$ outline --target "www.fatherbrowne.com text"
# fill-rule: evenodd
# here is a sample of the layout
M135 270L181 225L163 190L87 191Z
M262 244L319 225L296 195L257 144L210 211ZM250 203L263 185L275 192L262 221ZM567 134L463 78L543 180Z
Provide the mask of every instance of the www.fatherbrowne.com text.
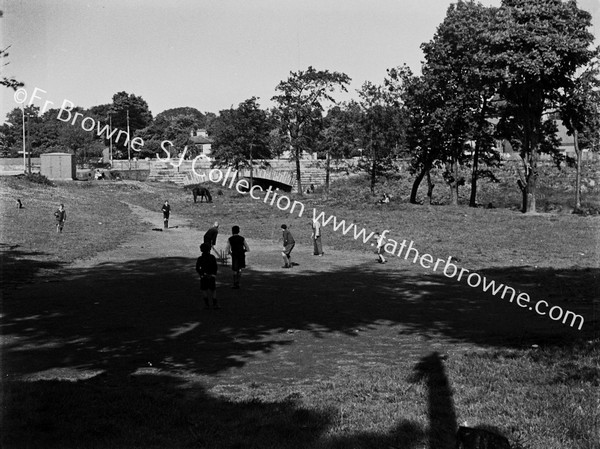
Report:
M385 252L399 258L403 256L404 260L411 259L414 264L419 263L423 268L442 273L447 277L466 282L469 287L480 288L485 292L511 303L516 302L517 306L550 318L581 330L584 323L584 317L557 306L552 306L545 300L533 301L526 292L517 292L514 288L489 279L485 276L452 263L452 256L446 259L436 258L429 253L419 253L412 240L408 244L405 238L401 243L388 237L383 244L384 238L390 231L385 229L378 239L374 239L375 233L360 229L353 223L347 223L332 215L328 216L323 211L319 215L313 207L313 220L320 221L323 226L331 225L335 232L341 231L343 235L350 235L366 244L370 241L372 246L382 247ZM283 211L296 212L300 218L304 215L305 207L303 203L283 195L270 187L266 191L259 185L250 186L248 180L238 177L236 171L229 168L225 174L219 169L213 169L208 172L209 181L231 189L235 188L240 194L248 194L253 198ZM140 152L145 142L139 137L131 137L128 131L113 129L91 117L86 117L81 113L74 110L75 104L65 98L57 115L57 119L75 126L79 125L84 131L93 132L108 139L115 137L115 141L119 142L123 136L123 145L129 145L136 152ZM24 87L15 91L14 98L17 103L24 105L29 97L28 105L32 105L34 101L43 99L38 94L48 92L36 87L30 98ZM185 152L177 164L172 162L167 145L173 146L172 142L163 140L161 147L167 158L156 155L160 161L170 163L174 167L181 165ZM192 172L202 181L206 181L206 173L197 173L196 166L199 156L192 161ZM44 113L53 102L46 99L41 112Z

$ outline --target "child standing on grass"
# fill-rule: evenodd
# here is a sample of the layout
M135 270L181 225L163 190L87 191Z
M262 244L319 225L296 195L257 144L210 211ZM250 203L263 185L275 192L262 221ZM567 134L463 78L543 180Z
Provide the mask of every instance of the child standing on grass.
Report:
M384 251L384 248L387 242L387 240L384 234L380 234L379 232L375 232L374 237L377 241L377 248L375 252L378 256L378 262L383 264L387 262L387 261L383 255Z
M62 233L65 221L66 221L66 211L64 205L65 204L60 204L58 210L55 211L54 215L56 219L56 231Z
M216 291L216 276L218 269L217 261L214 255L210 254L211 248L209 244L204 243L200 245L201 255L197 260L196 265L196 270L200 277L200 288L203 294L205 305L205 309L210 309L210 301L212 297L213 309L220 309L217 302Z
M232 235L228 240L226 248L226 253L231 255L233 275L233 289L240 289L241 270L246 267L245 260L245 253L250 250L243 236L239 235L240 229L238 225L232 227Z

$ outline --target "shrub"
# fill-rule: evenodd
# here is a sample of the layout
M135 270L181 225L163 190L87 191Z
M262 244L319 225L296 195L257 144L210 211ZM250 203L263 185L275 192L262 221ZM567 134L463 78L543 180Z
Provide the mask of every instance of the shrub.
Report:
M50 186L54 187L55 185L54 183L45 176L39 173L29 173L24 175L25 179L30 182L33 183Z

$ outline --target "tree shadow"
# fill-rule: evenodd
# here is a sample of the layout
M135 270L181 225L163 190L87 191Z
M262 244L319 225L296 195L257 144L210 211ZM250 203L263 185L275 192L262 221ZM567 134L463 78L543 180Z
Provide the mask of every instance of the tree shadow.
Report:
M456 427L452 398L441 359L431 348L463 344L496 347L519 346L559 339L565 344L594 330L579 331L534 314L451 279L372 264L321 271L299 270L255 271L251 269L244 273L242 289L233 291L222 284L218 291L223 310L203 311L193 258L158 257L121 263L104 263L85 270L65 269L63 279L48 289L46 284L35 283L11 292L3 304L2 330L3 338L2 365L7 405L4 409L9 447L31 447L37 444L10 440L12 434L22 438L27 425L43 430L45 447L206 447L223 437L222 447L416 447L426 437L435 448L451 443L450 430ZM337 421L332 410L307 410L292 401L236 402L212 396L207 389L223 375L232 382L299 380L336 373L336 360L358 353L357 364L404 359L408 352L417 357L416 378L424 379L430 392L430 430L399 416L397 426L386 434L366 432L328 439L327 430ZM537 285L536 272L520 273L509 267L479 271L522 288ZM543 278L559 273L563 284L597 279L599 270L543 270ZM159 414L174 413L159 430L165 441L147 441L145 413ZM563 303L580 309L591 324L594 312L591 303ZM20 416L17 402L29 401L31 416ZM186 434L175 446L166 441ZM87 433L94 442L83 444ZM229 280L228 272L219 278Z
M27 251L19 249L19 245L11 245L4 243L0 243L0 288L3 291L8 288L33 281L35 277L45 270L56 270L65 266L64 262L50 261L39 260L38 258L48 254L37 251Z

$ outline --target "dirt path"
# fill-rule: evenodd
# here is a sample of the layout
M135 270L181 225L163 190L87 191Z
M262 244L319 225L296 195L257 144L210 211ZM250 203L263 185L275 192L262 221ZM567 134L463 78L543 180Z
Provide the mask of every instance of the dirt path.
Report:
M374 365L391 366L398 364L412 365L431 351L454 354L521 338L525 342L537 334L569 333L569 329L526 314L516 306L484 298L475 290L438 275L428 275L414 265L396 259L384 266L376 264L374 255L327 250L325 257L314 257L308 242L298 242L292 260L299 265L290 270L282 269L279 242L249 239L248 269L244 272L241 290L230 290L230 267L220 266L218 294L223 310L203 310L194 265L202 235L175 214L167 231L161 231L162 217L155 212L130 204L131 211L148 224L148 231L134 235L118 248L74 263L54 282L36 283L13 291L11 300L20 301L18 313L11 314L11 325L5 328L5 372L10 377L33 379L81 379L101 373L130 374L163 374L219 387L262 381L270 383L300 383L327 378L340 370L367 370ZM216 247L224 249L227 230L221 230Z

